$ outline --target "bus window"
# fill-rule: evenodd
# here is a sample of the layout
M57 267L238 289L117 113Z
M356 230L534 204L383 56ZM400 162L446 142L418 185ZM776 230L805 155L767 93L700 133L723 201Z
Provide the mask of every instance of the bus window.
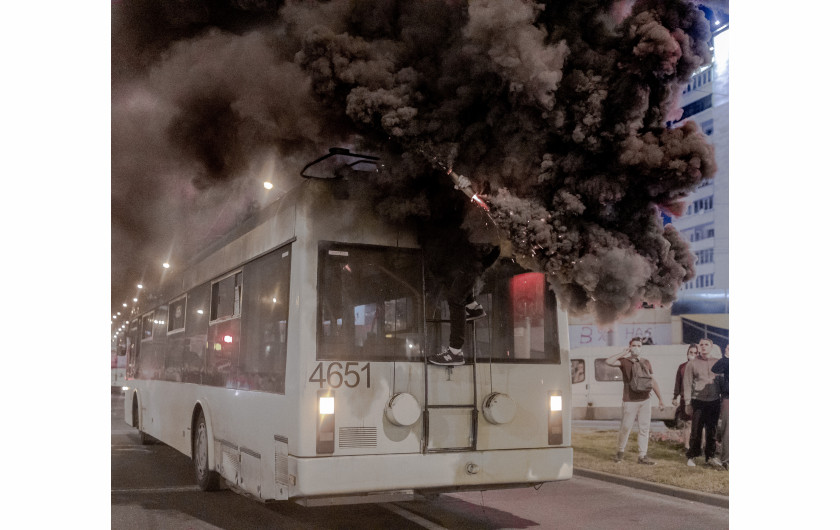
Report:
M188 294L186 306L185 331L185 348L182 381L201 384L204 372L208 337L210 294L210 284L204 284L191 290Z
M137 345L140 335L140 328L138 319L134 318L130 323L126 337L126 353L127 357L126 368L126 378L130 379L135 377L137 366Z
M595 373L595 381L622 381L622 376L620 368L607 365L605 357L599 359L595 359L594 363Z
M572 384L583 382L585 379L585 367L583 359L571 359L570 363L572 379Z
M154 312L149 312L143 316L142 321L141 340L144 341L151 340L152 338L154 323Z
M291 247L287 246L270 253L246 265L244 271L248 279L245 288L244 297L242 341L238 363L237 388L281 393L285 393L285 382L287 347L287 327L289 312L290 275L291 267Z
M229 318L238 317L240 314L242 282L242 272L240 271L212 284L212 296L210 320L212 321Z
M167 329L168 333L183 331L185 326L185 312L186 296L182 296L182 297L174 301L169 304L168 321L168 327Z
M558 338L556 300L545 279L545 274L528 272L515 264L503 264L489 270L485 275L485 283L481 293L477 298L488 313L488 317L474 321L477 341L477 356L479 360L486 360L492 355L492 362L547 362L556 363L560 360ZM469 352L472 348L472 334L468 332L464 349ZM448 336L445 329L441 336Z
M319 255L317 359L383 360L421 360L420 341L422 334L422 315L420 310L422 287L421 259L419 250L372 246L351 245L322 242L320 246Z

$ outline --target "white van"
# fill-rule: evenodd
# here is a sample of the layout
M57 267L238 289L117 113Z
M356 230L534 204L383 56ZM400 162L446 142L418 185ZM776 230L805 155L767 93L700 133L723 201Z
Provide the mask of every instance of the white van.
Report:
M623 390L622 376L619 368L609 366L604 362L627 346L609 346L605 347L583 347L570 350L570 366L572 374L572 401L573 409L572 418L576 420L617 420L621 418ZM687 343L674 345L647 345L642 347L641 356L649 360L653 370L653 376L658 384L663 401L666 406L662 412L658 409L655 394L651 391L652 407L652 419L665 421L671 427L675 419L676 407L672 404L676 375L679 365L686 361Z

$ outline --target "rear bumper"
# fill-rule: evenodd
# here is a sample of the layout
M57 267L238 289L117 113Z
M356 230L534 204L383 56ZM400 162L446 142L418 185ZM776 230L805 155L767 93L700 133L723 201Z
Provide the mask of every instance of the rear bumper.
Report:
M369 455L314 458L290 458L294 476L289 497L299 497L410 490L478 490L500 485L518 485L570 479L572 475L572 459L573 451L570 446L538 449L457 452L449 453Z

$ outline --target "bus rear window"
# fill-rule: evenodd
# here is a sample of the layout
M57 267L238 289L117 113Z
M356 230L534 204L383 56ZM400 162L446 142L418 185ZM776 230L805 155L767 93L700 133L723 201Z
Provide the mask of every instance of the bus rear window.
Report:
M479 361L527 363L558 363L560 359L556 299L543 274L528 271L511 262L500 261L485 273L483 288L477 298L489 316L475 321L476 356ZM464 351L470 353L473 347L473 335L468 326ZM448 335L448 324L444 324L440 336L442 345ZM443 302L438 308L444 309L447 304ZM448 311L443 314L448 317Z
M422 300L422 264L420 250L386 247L350 245L331 243L321 243L319 251L317 358L383 361L423 359L420 347L423 329L421 304Z

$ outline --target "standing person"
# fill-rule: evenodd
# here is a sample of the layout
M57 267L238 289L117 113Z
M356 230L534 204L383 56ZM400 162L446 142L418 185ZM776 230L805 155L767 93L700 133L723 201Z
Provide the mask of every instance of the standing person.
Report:
M693 343L688 346L686 354L687 360L678 367L676 374L672 404L677 407L675 419L679 419L683 422L683 426L681 434L685 449L689 450L689 442L691 423L691 417L685 411L686 402L683 398L683 378L687 364L697 356L698 352L698 345Z
M728 420L729 398L729 383L728 378L729 366L729 346L727 343L724 353L724 357L716 361L712 368L712 372L719 375L721 386L721 392L722 398L720 419L721 417L721 459L723 467L728 470L729 457L728 436Z
M624 451L634 422L638 421L638 447L639 451L638 464L654 465L656 463L647 457L651 412L650 389L642 391L636 391L631 388L631 381L633 377L633 367L636 362L644 365L651 377L651 387L659 400L659 409L664 411L664 406L656 379L652 378L653 373L651 364L648 360L640 356L642 345L642 338L634 337L630 342L628 348L606 359L605 364L621 369L624 386L622 406L622 418L619 431L618 448L614 461L619 462L623 461Z
M432 280L444 292L450 315L449 346L444 346L441 352L430 356L427 361L432 364L444 366L455 366L465 364L462 348L465 341L466 322L487 316L485 310L475 299L473 293L475 286L486 269L490 267L500 255L500 248L493 239L497 236L488 219L463 193L453 188L448 175L437 172L437 185L427 187L425 192L429 205L435 205L419 228L418 239L424 251L424 257Z
M690 446L686 454L688 467L695 467L694 458L700 456L704 428L706 433L705 453L706 463L715 467L722 467L721 461L714 456L716 447L715 432L721 406L719 387L715 379L715 375L711 370L716 360L710 357L712 349L712 341L707 338L699 340L699 355L686 366L683 382L683 394L686 404L686 413L690 415L692 423L691 429Z

